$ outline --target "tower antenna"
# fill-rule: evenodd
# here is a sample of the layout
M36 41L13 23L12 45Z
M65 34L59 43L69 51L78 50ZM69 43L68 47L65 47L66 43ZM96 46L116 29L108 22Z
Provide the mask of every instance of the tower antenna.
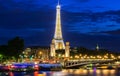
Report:
M60 0L58 0L58 6L60 4Z
M96 49L98 52L99 48L99 45L97 44Z

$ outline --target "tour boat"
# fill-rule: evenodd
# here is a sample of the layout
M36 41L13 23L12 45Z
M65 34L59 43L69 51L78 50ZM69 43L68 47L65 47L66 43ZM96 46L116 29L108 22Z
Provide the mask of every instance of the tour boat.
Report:
M38 70L38 68L35 64L29 63L14 63L13 65L12 63L11 70L12 71L19 71L17 72L22 71L33 71Z
M61 71L62 69L62 64L58 63L50 64L52 63L42 63L38 64L40 72L41 71Z

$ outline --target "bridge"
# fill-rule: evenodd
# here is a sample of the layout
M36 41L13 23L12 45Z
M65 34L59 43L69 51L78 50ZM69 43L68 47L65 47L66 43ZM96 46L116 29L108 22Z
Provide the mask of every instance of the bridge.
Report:
M79 66L90 64L104 63L107 63L115 61L112 59L82 59L84 60L80 59L82 60L69 60L64 62L64 67L67 68L79 68Z

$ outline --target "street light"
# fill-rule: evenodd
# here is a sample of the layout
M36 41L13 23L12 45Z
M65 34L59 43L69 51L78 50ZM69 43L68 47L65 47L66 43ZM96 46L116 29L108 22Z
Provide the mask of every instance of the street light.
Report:
M42 54L44 54L40 51L39 53L40 57L41 58L42 58Z

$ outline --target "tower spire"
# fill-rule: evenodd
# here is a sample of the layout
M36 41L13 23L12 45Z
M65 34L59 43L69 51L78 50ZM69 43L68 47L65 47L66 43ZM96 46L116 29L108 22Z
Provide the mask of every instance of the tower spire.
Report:
M96 50L99 51L99 45L97 43Z
M60 4L59 0L58 1L58 5L60 5Z

